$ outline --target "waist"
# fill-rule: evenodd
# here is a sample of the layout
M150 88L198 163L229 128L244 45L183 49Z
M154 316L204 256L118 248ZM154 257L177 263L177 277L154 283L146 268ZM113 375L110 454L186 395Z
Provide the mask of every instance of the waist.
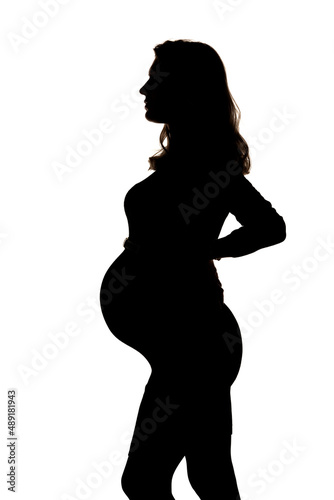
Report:
M142 251L142 246L129 239L130 238L126 237L123 242L123 247L131 252L135 254L140 254L138 253Z
M162 287L169 293L199 294L201 296L207 295L208 300L217 300L219 304L224 303L224 291L220 282L216 268L212 260L206 259L195 252L188 254L182 252L171 252L164 248L154 248L150 251L127 237L123 242L123 246L137 263L138 269L143 279L151 289L156 287L157 291Z
M207 256L207 252L203 243L191 241L176 241L171 239L167 239L163 241L153 239L149 242L144 244L135 241L127 237L123 242L123 247L134 257L136 256L138 260L156 260L168 258L172 260L179 261L195 262L198 264L207 262L210 260Z

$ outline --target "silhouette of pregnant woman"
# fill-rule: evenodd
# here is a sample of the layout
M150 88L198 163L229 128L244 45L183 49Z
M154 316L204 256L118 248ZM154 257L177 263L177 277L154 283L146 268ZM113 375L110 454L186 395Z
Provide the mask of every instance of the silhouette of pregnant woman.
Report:
M124 243L125 248L106 273L101 284L100 297L101 310L109 329L118 339L141 353L148 361L152 370L143 394L121 483L124 491L130 500L172 500L172 476L184 456L190 483L201 500L221 498L236 500L239 494L231 458L232 417L230 391L239 371L242 357L242 339L237 321L224 301L223 289L212 260L227 257L239 257L284 241L286 236L284 220L244 176L251 170L248 145L239 132L240 111L229 91L223 62L215 50L206 44L189 40L167 41L154 48L155 58L149 72L149 79L139 91L146 97L146 120L164 124L160 137L161 150L149 158L151 174L128 191L125 197L124 206L129 226L129 236ZM219 239L220 231L229 212L233 214L242 226Z

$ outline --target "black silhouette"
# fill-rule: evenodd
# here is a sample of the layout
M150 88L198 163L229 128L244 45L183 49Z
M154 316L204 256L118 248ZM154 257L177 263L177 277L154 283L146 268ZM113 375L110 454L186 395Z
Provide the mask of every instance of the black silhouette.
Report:
M242 339L238 324L232 312L224 302L223 290L213 260L225 257L239 257L283 241L286 237L284 220L245 177L251 167L247 144L238 131L240 112L228 89L224 65L215 50L206 44L189 40L168 41L154 48L155 58L149 72L150 78L140 90L147 102L146 120L164 124L160 137L161 150L149 159L152 174L132 187L126 195L124 204L129 226L129 236L124 243L125 248L106 273L101 286L100 301L103 316L109 328L118 339L141 353L150 363L152 370L141 401L128 458L122 477L122 489L131 500L170 500L174 498L171 491L172 476L181 459L185 456L189 481L200 499L237 500L239 493L230 454L232 427L230 389L239 372L242 356ZM242 225L225 237L219 238L222 226L230 211Z

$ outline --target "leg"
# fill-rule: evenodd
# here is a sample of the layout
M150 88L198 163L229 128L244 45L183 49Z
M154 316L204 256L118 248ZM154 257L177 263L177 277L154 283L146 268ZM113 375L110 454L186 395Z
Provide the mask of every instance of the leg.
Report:
M188 448L186 455L188 477L192 487L201 500L214 500L218 498L229 500L240 500L240 496L235 475L230 453L231 439L231 435L223 433L215 443L210 443L201 441L197 441L196 448Z
M240 500L239 493L231 457L231 438L230 389L219 389L219 398L211 393L206 399L204 395L198 395L201 401L201 411L198 410L198 401L194 400L193 409L191 412L191 404L187 410L189 421L186 438L186 454L187 470L190 483L194 490L201 500L214 500L219 497L228 500Z
M177 395L177 391L170 390L159 377L152 373L150 380L146 386L144 395L139 409L128 458L121 480L123 490L130 500L174 500L171 489L173 475L178 465L184 456L184 449L182 436L183 420L182 416L183 406L181 398Z
M185 439L187 470L190 483L201 500L213 500L217 498L223 498L227 500L241 500L238 488L231 457L232 414L231 397L231 386L235 380L239 371L242 357L242 342L240 328L233 314L225 304L221 313L210 322L203 321L199 328L211 332L210 341L202 349L198 358L198 365L200 369L200 377L192 378L196 383L196 388L188 387L185 409L186 431Z

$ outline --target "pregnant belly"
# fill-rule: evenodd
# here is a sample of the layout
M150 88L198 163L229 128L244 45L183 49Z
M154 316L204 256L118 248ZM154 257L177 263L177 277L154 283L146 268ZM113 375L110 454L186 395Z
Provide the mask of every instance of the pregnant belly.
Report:
M162 286L158 285L157 274L155 267L143 266L130 251L124 250L108 269L102 281L100 291L100 307L107 326L116 338L143 354L147 359L162 346L161 339L161 326L157 324L161 322L161 302Z
M127 251L123 251L115 261L111 265L105 274L100 287L100 304L102 313L107 324L111 331L117 336L117 332L122 323L127 323L126 311L132 315L137 302L134 295L134 289L138 280L138 266L132 256Z
M182 341L188 342L189 338L184 337L193 337L197 328L196 323L201 320L201 315L206 318L220 308L217 284L205 267L199 265L191 269L186 262L176 262L163 258L160 263L152 260L150 265L140 263L136 257L130 252L125 249L111 265L104 276L100 290L100 304L102 313L107 326L116 338L143 354L148 360L159 353L167 353L170 348L170 344L177 345L182 349Z

